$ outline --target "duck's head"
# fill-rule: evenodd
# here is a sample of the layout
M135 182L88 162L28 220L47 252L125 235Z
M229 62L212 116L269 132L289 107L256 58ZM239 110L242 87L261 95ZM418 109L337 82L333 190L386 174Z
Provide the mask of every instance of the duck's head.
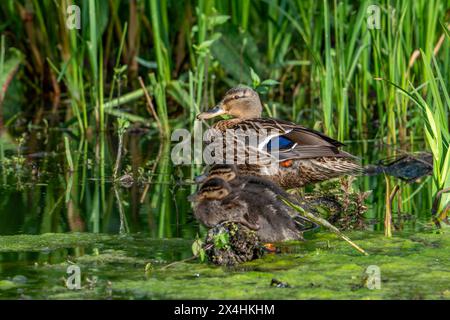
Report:
M216 106L209 110L201 113L197 115L197 119L202 120L210 119L222 115L229 115L236 118L243 119L260 118L262 111L262 105L258 93L249 87L240 85L233 88L228 91L223 98Z
M208 173L208 178L220 178L226 181L227 182L231 181L235 179L238 173L238 169L237 169L236 165L230 164L214 164L210 169Z
M220 200L228 196L231 192L231 188L229 184L224 180L220 178L211 178L206 181L200 188L198 192L188 197L188 200L198 202L198 201L207 200L211 201L216 200Z
M209 168L209 170L201 175L195 177L195 182L198 184L205 182L208 179L216 178L220 178L226 181L227 182L229 182L236 178L238 171L236 165L230 164L215 164Z

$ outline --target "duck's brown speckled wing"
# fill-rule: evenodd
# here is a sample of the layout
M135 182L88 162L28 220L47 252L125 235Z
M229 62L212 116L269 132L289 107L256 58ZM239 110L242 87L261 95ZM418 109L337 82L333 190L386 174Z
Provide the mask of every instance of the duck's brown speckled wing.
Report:
M221 121L217 123L217 129L221 130L228 129L234 129L253 130L257 131L262 130L278 130L280 133L299 145L306 146L321 146L340 147L344 145L343 143L331 138L320 132L288 121L270 118L256 118L254 119L248 119L242 120L236 119Z
M310 146L298 145L293 148L289 150L284 150L279 152L279 157L280 161L291 160L316 158L327 157L346 158L354 160L360 160L355 156L351 155L351 154L344 151L340 150L336 147L328 146Z

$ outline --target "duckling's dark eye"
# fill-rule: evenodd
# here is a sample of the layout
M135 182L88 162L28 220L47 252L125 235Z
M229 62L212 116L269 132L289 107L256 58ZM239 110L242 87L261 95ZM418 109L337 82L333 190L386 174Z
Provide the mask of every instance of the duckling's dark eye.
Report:
M239 99L241 97L239 95L235 95L234 98L235 99Z

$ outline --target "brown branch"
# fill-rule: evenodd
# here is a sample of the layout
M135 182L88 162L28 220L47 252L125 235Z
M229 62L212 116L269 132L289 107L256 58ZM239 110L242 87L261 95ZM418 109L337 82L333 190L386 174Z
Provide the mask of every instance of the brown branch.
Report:
M431 214L432 213L433 217L434 216L438 213L439 205L440 199L441 201L442 194L450 192L450 188L446 188L437 192L436 196L433 202Z
M408 67L406 72L405 75L406 78L409 77L409 73L411 68L412 68L416 61L420 56L421 55L419 50L417 49L415 50L414 50L410 57ZM445 39L445 33L443 33L440 37L433 50L433 55L436 56L439 52ZM450 24L448 24L446 28L450 30Z
M157 125L159 129L160 134L162 134L162 126L159 118L156 112L152 102L151 98L145 85L141 77L138 77L139 82L142 89L146 98L147 104L147 109L150 115L152 115L155 119L157 123Z

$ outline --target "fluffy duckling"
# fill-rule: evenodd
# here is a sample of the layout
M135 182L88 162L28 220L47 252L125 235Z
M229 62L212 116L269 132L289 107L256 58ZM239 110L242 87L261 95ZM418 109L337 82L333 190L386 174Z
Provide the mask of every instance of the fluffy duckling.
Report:
M210 177L203 184L198 192L190 197L190 200L194 202L194 215L201 223L208 227L213 227L222 222L230 222L239 223L255 231L260 240L264 242L276 242L290 240L299 240L303 239L302 232L307 229L302 222L298 222L293 217L297 214L294 210L285 204L279 199L279 195L263 185L256 185L248 184L245 188L237 187L232 187L228 182L221 178L217 177Z
M316 212L315 209L304 202L303 200L288 193L281 188L275 183L267 179L252 175L247 175L246 172L242 172L236 165L228 164L217 164L212 166L203 174L195 178L197 183L202 183L207 180L213 178L220 178L226 181L234 189L239 189L245 192L254 194L256 198L257 196L266 189L270 190L271 192L279 197L286 199L301 206L304 210ZM301 216L297 212L290 210L291 216L296 222L296 223L305 228L305 230L318 227L316 224Z
M220 178L226 181L233 188L237 188L251 192L257 192L262 190L265 188L282 197L287 199L294 200L289 193L280 188L277 184L267 179L258 176L247 174L247 172L242 170L233 164L214 164L205 173L195 178L195 182L200 184L211 178Z

